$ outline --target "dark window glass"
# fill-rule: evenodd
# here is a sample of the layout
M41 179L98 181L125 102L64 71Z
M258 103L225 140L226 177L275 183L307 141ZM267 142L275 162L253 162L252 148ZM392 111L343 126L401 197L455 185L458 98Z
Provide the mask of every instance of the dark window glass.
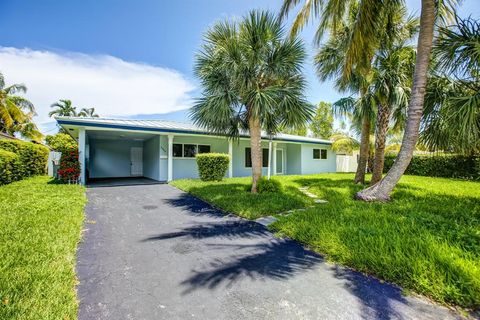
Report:
M251 148L245 148L245 167L252 167L251 156ZM264 167L268 167L268 149L262 149L262 166Z
M198 153L210 153L210 146L208 145L198 145Z
M252 167L251 156L251 148L245 148L245 167Z
M173 157L182 157L183 152L182 151L182 144L173 144Z
M325 149L321 149L321 159L327 159L327 150Z
M320 149L313 149L313 159L320 159Z
M262 166L264 167L268 167L268 149L263 149L262 152Z
M184 157L189 157L187 158L195 157L195 156L197 152L197 145L189 144L184 144Z

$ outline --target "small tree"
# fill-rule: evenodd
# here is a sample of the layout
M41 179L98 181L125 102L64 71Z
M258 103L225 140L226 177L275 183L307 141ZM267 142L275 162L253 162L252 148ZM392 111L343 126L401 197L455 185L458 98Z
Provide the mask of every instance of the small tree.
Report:
M334 119L333 118L332 105L333 104L321 101L318 105L316 112L309 126L310 129L314 137L328 139L333 133L333 123Z
M63 133L58 133L54 135L47 135L45 139L46 144L52 149L55 151L60 152L71 150L77 148L77 143L70 135Z

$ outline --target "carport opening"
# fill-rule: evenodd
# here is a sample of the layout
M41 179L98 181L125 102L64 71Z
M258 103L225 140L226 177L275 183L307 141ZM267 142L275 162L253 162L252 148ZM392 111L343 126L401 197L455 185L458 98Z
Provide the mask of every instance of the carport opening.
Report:
M160 178L160 136L154 134L133 132L98 130L86 131L86 172L87 184L92 186L139 185L161 183Z

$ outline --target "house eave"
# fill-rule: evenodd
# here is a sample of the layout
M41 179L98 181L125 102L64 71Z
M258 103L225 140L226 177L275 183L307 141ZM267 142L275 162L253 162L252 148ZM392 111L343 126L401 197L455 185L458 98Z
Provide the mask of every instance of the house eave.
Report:
M64 125L84 127L93 128L102 128L120 130L142 131L147 132L156 132L168 134L197 135L201 135L217 137L221 137L221 135L209 132L197 130L189 130L166 128L147 126L124 125L114 124L100 123L96 123L92 121L82 121L67 119L56 118L57 123L62 126ZM323 141L314 141L303 139L294 139L282 137L272 137L272 140L278 142L304 143L308 144L327 145L331 145L331 142ZM251 137L247 135L242 135L239 137L246 139ZM269 138L262 137L262 139L267 139Z

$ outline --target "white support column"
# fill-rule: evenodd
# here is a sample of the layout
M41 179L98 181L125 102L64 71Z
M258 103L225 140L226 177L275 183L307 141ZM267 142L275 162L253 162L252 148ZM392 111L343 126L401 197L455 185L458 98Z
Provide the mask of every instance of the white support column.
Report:
M270 138L268 146L268 165L267 174L267 178L270 179L271 173L272 154L272 141Z
M173 177L173 140L174 136L172 135L168 135L168 171L167 180L168 182L172 181Z
M78 141L78 153L80 168L80 174L79 179L81 184L85 185L86 183L85 159L86 139L85 132L85 128L79 128Z
M273 148L272 153L273 151L272 159L273 175L276 175L277 161L277 142L273 142Z
M228 177L231 178L233 177L233 142L234 141L230 140L227 142L229 143L228 148L229 157L230 159L229 164Z

